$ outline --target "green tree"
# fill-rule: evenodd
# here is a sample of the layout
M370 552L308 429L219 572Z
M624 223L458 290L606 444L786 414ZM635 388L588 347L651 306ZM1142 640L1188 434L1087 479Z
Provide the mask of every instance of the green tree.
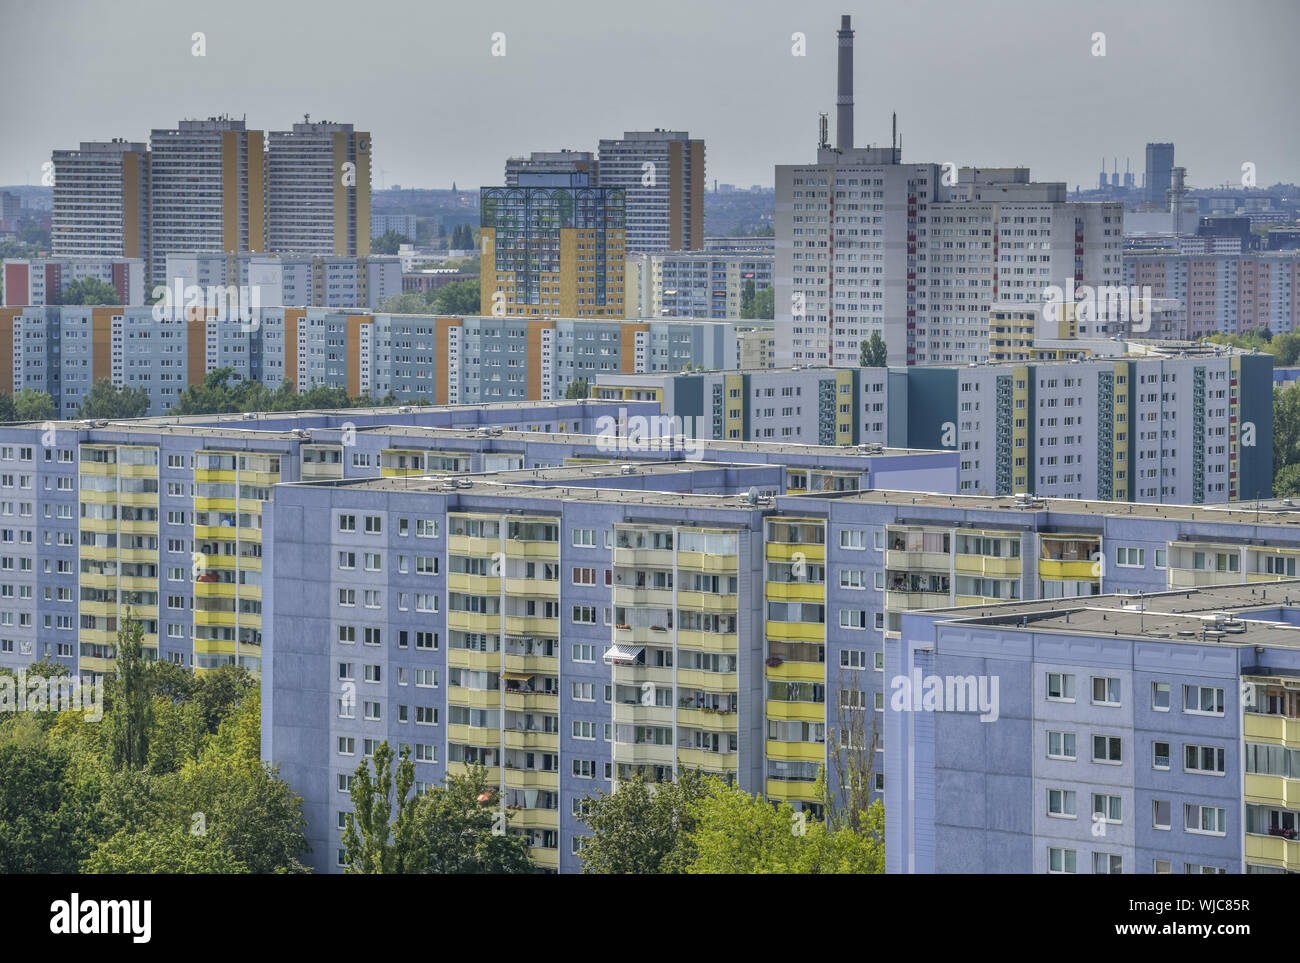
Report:
M108 690L113 711L106 720L110 730L112 761L116 768L139 768L147 764L150 729L153 721L153 707L148 678L148 667L143 658L143 625L128 615L123 618L116 637L116 656L114 676Z
M1274 497L1290 497L1300 493L1300 435L1300 384L1293 384L1287 387L1275 389L1273 401L1273 457Z
M377 255L396 255L401 244L412 244L411 239L402 234L390 230L378 238L372 239L371 246L371 253Z
M250 872L249 868L239 860L216 839L192 833L187 825L169 825L132 833L119 833L99 843L81 868L86 874L240 874Z
M429 303L419 292L404 292L380 300L377 304L375 309L376 313L387 314L426 314L433 313Z
M740 317L743 319L754 319L753 308L756 290L754 281L751 279L745 281L742 291Z
M1281 333L1272 337L1270 344L1274 355L1274 365L1279 366L1294 366L1300 357L1300 335L1293 333Z
M584 872L598 874L678 874L687 872L696 855L691 836L696 827L692 807L704 799L708 787L697 772L680 773L677 782L661 782L651 786L640 780L621 780L613 794L588 795L584 801L585 813L581 818L592 831L582 851Z
M26 388L15 394L13 400L15 420L23 422L43 421L55 419L56 414L55 406L49 394L28 388Z
M395 874L420 872L428 861L428 836L417 820L417 798L410 793L414 782L414 766L409 757L409 747L404 746L394 772L392 750L384 740L376 749L373 756L374 774L372 778L369 761L363 761L353 777L351 796L354 812L347 814L343 840L348 874ZM398 811L393 817L394 800Z
M883 807L877 801L862 819L864 832L855 832L847 826L834 830L804 813L797 813L787 801L775 807L761 797L751 796L739 789L713 781L708 794L691 808L697 824L690 835L698 853L688 872L702 874L880 874L884 872Z
M46 744L22 746L10 743L0 745L0 873L73 873L89 850L94 826L95 798L74 780L72 759L66 749Z
M87 393L78 409L78 417L89 419L125 419L145 417L152 403L148 390L142 386L137 388L116 387L108 377L96 381Z
M434 293L432 305L432 313L443 315L477 315L480 310L480 284L476 278L448 283Z
M96 278L86 278L73 281L64 287L57 302L62 305L122 305L122 298L113 286Z
M487 770L476 764L460 775L447 775L442 786L432 787L416 799L417 822L425 832L427 863L417 871L435 874L482 874L501 875L530 874L535 872L526 838L520 835L507 833L508 813L500 809L497 787L488 785Z
M566 389L565 399L585 399L589 397L590 386L587 380L579 378L571 381Z
M774 320L774 288L769 288L756 292L751 303L751 313L747 317L758 320ZM745 316L742 310L742 318Z
M886 343L878 331L873 331L869 339L863 340L860 344L860 367L882 368L887 366L888 353Z

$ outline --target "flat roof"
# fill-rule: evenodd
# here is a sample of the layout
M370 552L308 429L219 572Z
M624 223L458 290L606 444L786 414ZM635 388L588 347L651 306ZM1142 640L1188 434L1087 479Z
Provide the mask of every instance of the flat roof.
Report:
M1146 594L1123 594L1035 600L928 610L938 621L992 627L1012 631L1051 632L1207 644L1300 647L1300 625L1255 616L1300 602L1300 578L1281 581L1204 587Z
M1252 502L1223 503L1219 505L1182 505L1113 501L1043 498L1021 501L1010 495L996 496L962 495L871 489L858 491L838 492L791 493L790 497L837 498L882 505L901 505L918 509L950 509L968 511L996 511L1018 513L1027 516L1044 513L1058 513L1119 518L1126 517L1234 524L1288 524L1300 526L1300 506L1285 506L1286 500L1261 501L1257 509Z

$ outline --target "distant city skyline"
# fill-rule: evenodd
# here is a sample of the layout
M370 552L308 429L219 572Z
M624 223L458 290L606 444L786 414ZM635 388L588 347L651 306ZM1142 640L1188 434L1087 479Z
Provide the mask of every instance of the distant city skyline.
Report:
M834 114L835 34L841 13L852 14L856 37L857 146L889 144L891 112L898 112L904 160L984 166L1029 166L1036 180L1064 181L1071 189L1096 187L1099 159L1130 158L1139 183L1147 141L1172 141L1192 188L1240 184L1242 163L1255 164L1258 186L1300 181L1300 130L1294 126L1289 44L1300 31L1300 6L1281 0L1246 0L1228 17L1206 0L1155 0L1139 5L1103 0L1077 7L1031 0L984 3L933 2L883 6L818 0L798 5L761 0L745 5L665 0L637 11L577 0L557 11L523 3L449 10L404 0L358 9L335 2L264 4L230 0L219 19L197 4L143 0L128 19L111 7L77 0L58 7L22 0L8 3L2 18L12 39L10 73L32 81L2 107L7 143L0 160L0 184L37 184L53 151L117 137L147 142L150 129L227 112L262 130L285 129L304 116L356 124L374 137L373 187L470 188L501 183L505 158L535 150L595 150L600 139L658 127L688 131L707 142L706 184L773 185L775 165L804 162L816 151L818 113ZM806 56L792 56L795 31L806 35ZM1096 32L1105 33L1106 56L1093 56ZM491 55L497 33L504 34L505 57ZM195 32L203 32L204 56L193 56Z

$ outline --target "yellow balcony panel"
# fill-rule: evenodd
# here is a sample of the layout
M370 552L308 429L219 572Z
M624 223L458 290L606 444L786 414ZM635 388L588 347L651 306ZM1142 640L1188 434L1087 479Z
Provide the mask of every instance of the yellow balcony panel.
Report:
M124 464L120 463L118 466L118 477L146 478L158 478L158 465L140 465Z
M546 618L538 616L505 616L505 634L512 635L547 637L557 637L559 632L559 620L555 618Z
M892 591L886 591L885 596L885 609L899 611L949 607L951 603L948 593Z
M670 647L673 643L673 635L664 625L657 629L649 625L638 625L633 627L623 628L615 627L615 641L621 644L644 645L663 647ZM662 620L667 621L666 613Z
M612 554L612 562L615 567L653 568L662 569L672 569L674 565L674 553L671 549L625 548L614 547Z
M737 556L729 554L725 555L716 555L699 552L681 551L678 556L678 568L713 573L726 572L733 573L737 571Z
M1291 576L1272 574L1261 572L1246 572L1246 581L1250 583L1273 582L1296 577Z
M612 600L615 605L638 607L671 608L674 604L673 590L669 589L641 588L622 585L615 582L612 588Z
M90 504L116 504L118 499L118 493L115 491L104 491L80 490L78 496L80 501Z
M504 659L504 667L506 671L524 673L547 675L557 675L559 670L559 661L557 657L551 657L536 655L529 656L523 655L505 654Z
M504 732L504 743L507 748L526 750L559 751L559 732L548 732L528 730L517 730L507 728Z
M82 474L102 476L111 476L115 477L117 474L117 465L114 463L104 463L85 460L85 453L83 450L83 458L78 467L78 471Z
M789 742L773 740L768 740L766 744L766 754L769 758L786 761L803 761L824 763L826 756L826 746L821 743L799 742Z
M199 498L195 497L193 505L195 512L202 511L237 512L237 500L233 498Z
M506 557L511 558L558 560L560 553L559 542L554 542L506 540Z
M1038 568L1040 578L1053 580L1088 581L1096 581L1100 579L1099 569L1101 561L1085 560L1060 560L1040 558Z
M449 686L447 693L448 703L475 708L498 708L501 704L501 693L496 689L472 689L456 686Z
M236 559L238 569L245 571L262 571L262 556L249 556L230 557Z
M677 634L677 646L715 653L737 653L738 637L735 633L718 633L681 630Z
M123 549L115 555L122 563L157 563L159 559L159 554L156 550L142 549L137 549L131 550ZM111 558L113 550L109 550Z
M639 725L652 725L668 727L673 726L673 710L672 706L642 705L638 703L615 703L612 708L612 721L618 724Z
M117 575L103 575L88 573L82 573L79 579L79 584L83 588L113 589L117 587ZM158 580L154 579L155 586Z
M712 731L723 731L727 732L736 731L738 727L738 712L724 712L701 709L679 708L677 712L677 722L679 727L689 727L705 729Z
M823 642L825 638L825 623L773 621L768 619L765 626L766 635L771 639L782 641Z
M1300 749L1300 720L1278 715L1268 715L1247 711L1243 716L1244 737L1249 741L1261 741L1279 745L1284 745L1289 748Z
M659 667L636 664L615 663L612 667L612 680L616 683L624 685L638 685L645 682L650 682L660 686L671 687L674 683L674 670L670 667Z
M426 474L425 469L415 468L402 469L387 467L381 467L381 477L386 478L397 477L422 476Z
M785 661L778 666L766 668L766 678L773 681L803 681L824 682L826 677L826 666L821 663L815 663L791 661Z
M678 748L677 753L677 761L680 769L693 770L697 769L715 773L737 772L738 768L738 753L725 753L689 748Z
M558 791L559 785L559 775L557 771L517 769L506 766L504 772L506 787L516 789L536 789Z
M447 624L449 630L457 630L478 633L499 633L501 625L500 615L495 614L472 613L460 610L452 610L447 613Z
M517 711L528 711L552 714L558 712L559 702L558 695L554 693L535 692L531 693L513 692L507 691L504 696L504 708Z
M1270 804L1281 808L1300 809L1300 779L1288 779L1283 777L1248 773L1245 777L1244 794L1247 802L1251 803Z
M736 613L738 601L736 596L709 593L689 592L682 591L678 596L678 604L680 608L717 613Z
M210 540L234 542L236 537L236 528L229 526L216 526L194 525L193 530L196 543Z
M114 659L82 656L79 661L79 665L80 669L83 674L113 672L116 664Z
M959 574L1004 578L1020 578L1022 573L1022 562L1020 557L1000 557L959 554L955 556L955 571Z
M529 853L531 860L538 866L545 869L558 870L559 866L559 852L557 848L548 848L535 846L530 848Z
M448 725L447 730L447 737L450 742L492 748L499 748L501 737L501 730L493 728L483 728L466 725Z
M119 531L123 535L157 535L158 531L158 523L155 521L120 521Z
M246 653L248 647L244 644L238 643L234 640L194 639L193 646L196 654L235 655L237 644L241 654Z
M1169 571L1169 584L1172 589L1217 585L1241 584L1242 576L1240 572L1223 572L1171 567Z
M505 584L505 591L508 596L525 598L532 597L551 599L560 598L560 585L559 580L552 580L516 578L507 578Z
M100 519L82 518L80 521L79 530L83 532L105 533L117 531L117 519Z
M220 483L233 484L237 482L237 473L233 470L212 470L195 468L194 473L195 483Z
M236 623L237 612L212 612L197 610L193 614L195 625L215 626L234 627Z
M262 539L262 530L259 528L238 527L237 531L239 540L245 542L251 542L260 543Z
M447 663L449 667L469 669L475 671L500 671L501 665L501 658L498 652L486 652L453 647L447 650Z
M84 644L94 644L116 646L116 631L101 630L93 629L79 629L79 641Z
M901 550L886 550L885 555L885 565L888 570L895 571L922 572L948 574L951 570L951 556L945 552L907 551Z
M766 799L773 801L793 801L814 802L818 801L814 790L815 782L806 781L792 781L770 779L766 780Z
M676 751L672 745L662 745L647 743L640 744L624 742L612 744L611 757L613 762L618 765L655 766L673 766L676 756Z
M1293 871L1300 871L1300 841L1286 839L1282 837L1247 833L1245 837L1245 857L1248 862L1260 863Z
M824 603L826 595L825 583L795 582L774 582L768 581L766 585L766 596L769 601L801 602Z
M454 554L478 558L491 558L493 554L501 551L501 541L497 538L481 538L453 534L448 536L447 550L449 554ZM448 527L454 529L454 524Z
M824 544L779 543L775 542L766 542L765 554L766 560L790 562L796 561L798 555L804 561L812 563L824 563L826 556Z
M769 699L765 703L766 716L771 719L795 721L819 722L824 723L826 718L826 708L823 703L786 702Z
M728 673L708 672L700 670L683 670L678 671L677 679L679 688L701 689L705 691L722 693L738 691L738 676L734 673Z
M559 826L559 814L557 810L532 808L533 809L513 808L507 810L508 816L508 826L515 829L558 830Z
M193 584L195 598L234 598L239 594L238 590L240 586L230 582L210 581L201 581L195 580Z
M266 471L246 469L239 472L240 483L248 485L271 486L281 481L282 476L281 472Z
M485 772L487 785L491 787L499 786L501 778L501 768L497 766L481 767ZM467 776L473 767L465 763L452 762L447 764L447 775L462 776Z
M499 595L501 588L499 577L474 575L465 573L448 573L447 578L448 591L482 595Z

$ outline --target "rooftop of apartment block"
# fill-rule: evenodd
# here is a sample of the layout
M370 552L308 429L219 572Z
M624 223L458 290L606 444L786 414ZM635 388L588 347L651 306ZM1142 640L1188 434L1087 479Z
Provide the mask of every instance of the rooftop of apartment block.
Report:
M1281 581L1206 587L1148 594L1131 594L1049 599L932 610L927 614L939 614L941 621L1001 629L1160 640L1204 644L1300 647L1300 625L1285 620L1279 611L1300 602L1300 578Z
M857 502L908 507L917 509L916 524L926 524L921 520L925 509L952 509L960 511L992 511L1031 516L1046 513L1145 520L1197 521L1210 524L1283 524L1300 526L1300 503L1293 503L1291 499L1278 499L1211 505L1187 505L1031 497L1015 495L986 496L976 495L955 495L891 490L863 490L841 492L795 493L796 497L846 499ZM1090 529L1101 532L1100 522L1090 525L1084 517L1077 523L1071 521L1071 529L1086 534ZM1005 524L1008 529L1037 527L1028 520L1023 525ZM976 527L999 527L981 522Z

